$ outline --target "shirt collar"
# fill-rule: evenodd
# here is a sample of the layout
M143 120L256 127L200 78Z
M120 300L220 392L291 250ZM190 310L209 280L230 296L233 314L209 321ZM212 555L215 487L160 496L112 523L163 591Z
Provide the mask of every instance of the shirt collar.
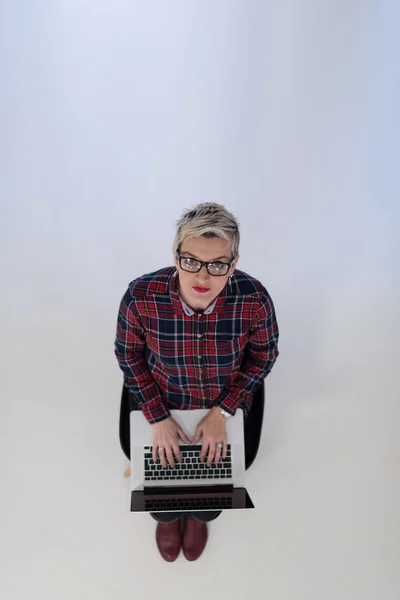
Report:
M182 300L184 299L180 298L183 308L187 316L192 316L196 313ZM212 313L214 309L216 304L216 299L211 306L204 310L203 314L208 315Z

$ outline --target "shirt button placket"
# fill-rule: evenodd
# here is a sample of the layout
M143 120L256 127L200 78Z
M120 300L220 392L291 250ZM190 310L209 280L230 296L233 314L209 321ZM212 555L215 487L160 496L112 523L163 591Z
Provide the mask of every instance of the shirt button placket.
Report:
M201 318L202 316L199 312L197 321L198 325L198 331L197 335L198 343L198 355L197 357L199 361L199 373L200 385L204 394L203 367L202 362L202 342L203 338L202 333L202 323ZM206 400L206 396L204 395L203 394L202 400L204 401Z

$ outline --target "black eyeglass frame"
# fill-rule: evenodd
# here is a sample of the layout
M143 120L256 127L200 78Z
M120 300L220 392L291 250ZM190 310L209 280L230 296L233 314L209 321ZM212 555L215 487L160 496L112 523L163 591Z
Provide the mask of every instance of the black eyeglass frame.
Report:
M178 250L176 256L179 261L180 266L185 272L198 273L204 265L209 275L213 277L222 277L226 276L230 269L236 257L233 257L231 261L227 263L220 261L213 261L207 262L201 261L192 257L185 257L180 255ZM214 265L216 264L224 265L228 267L227 272L223 274L219 275L213 274L215 273L210 273L209 269L209 265ZM189 259L195 261L200 264L200 267L195 271L185 269L182 265L182 260L186 260L184 259Z

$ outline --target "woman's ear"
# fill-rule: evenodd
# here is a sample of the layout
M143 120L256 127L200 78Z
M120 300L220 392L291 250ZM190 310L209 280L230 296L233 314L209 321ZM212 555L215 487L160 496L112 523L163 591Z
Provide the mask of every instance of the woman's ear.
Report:
M236 269L239 258L239 256L236 258L235 259L229 272L230 275L232 275L235 270Z

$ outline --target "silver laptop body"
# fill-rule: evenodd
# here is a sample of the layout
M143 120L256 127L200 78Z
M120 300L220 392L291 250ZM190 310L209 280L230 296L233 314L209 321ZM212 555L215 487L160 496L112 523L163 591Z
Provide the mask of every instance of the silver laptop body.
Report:
M239 409L234 416L227 419L226 424L228 443L228 455L226 459L209 468L199 460L201 442L195 446L187 445L180 441L180 448L183 461L181 465L176 462L175 469L161 467L160 461L154 463L152 459L152 428L141 411L131 411L130 416L131 471L131 511L136 512L184 512L210 510L222 510L254 507L244 486L245 474L244 423L243 411ZM193 439L198 423L208 414L209 409L172 410L171 415L189 437Z

